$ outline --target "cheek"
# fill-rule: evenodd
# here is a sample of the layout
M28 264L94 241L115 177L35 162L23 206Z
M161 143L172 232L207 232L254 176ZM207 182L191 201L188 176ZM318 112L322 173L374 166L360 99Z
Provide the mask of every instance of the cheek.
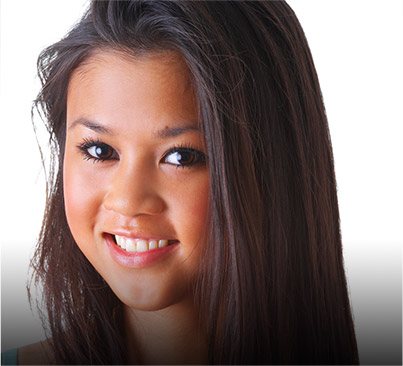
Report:
M179 197L175 204L176 206L179 217L176 221L181 223L182 233L190 242L194 243L201 239L206 229L208 211L209 189L209 183L207 175L202 176L191 185L187 186L177 197Z
M85 169L81 169L78 160L66 155L64 162L63 176L64 198L66 215L69 226L74 238L78 244L88 240L84 237L90 234L94 225L100 202L100 183L96 184L90 174L86 173Z

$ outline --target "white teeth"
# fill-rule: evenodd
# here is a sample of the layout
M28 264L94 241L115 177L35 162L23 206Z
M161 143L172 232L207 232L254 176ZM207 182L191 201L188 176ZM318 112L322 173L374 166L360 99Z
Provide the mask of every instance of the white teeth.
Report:
M158 244L157 240L150 240L149 243L149 250L155 249L158 248Z
M125 247L125 238L116 235L115 237L116 239L117 244L121 247Z
M159 240L151 239L153 240L135 239L129 238L121 236L115 235L115 239L117 244L123 249L130 252L143 252L154 249L166 247L168 244L168 240Z
M137 251L140 252L144 252L148 250L149 246L147 241L145 240L138 240L137 243Z
M162 248L168 245L168 240L159 240L158 245L159 248Z
M126 247L125 249L130 252L135 252L136 250L136 243L135 241L130 239L126 239Z
M116 236L116 241L119 246L124 249L126 249L127 244L126 239L126 238L118 236Z

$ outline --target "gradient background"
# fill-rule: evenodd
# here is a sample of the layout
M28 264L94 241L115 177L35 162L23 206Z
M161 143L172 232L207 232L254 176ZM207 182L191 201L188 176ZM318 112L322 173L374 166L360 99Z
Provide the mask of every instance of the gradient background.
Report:
M403 162L402 155L403 119L402 106L403 28L403 2L398 0L373 1L369 0L289 0L303 27L309 42L321 83L333 143L339 198L345 262L360 354L361 364L402 364L402 212ZM30 311L25 288L28 276L28 265L40 227L44 202L45 182L38 149L30 120L31 103L39 89L39 82L35 73L36 57L44 47L60 39L81 15L88 1L78 0L63 1L47 0L23 1L1 0L0 5L0 104L1 168L0 211L1 239L1 350L32 343L45 337L38 317ZM39 141L47 141L43 130L38 130Z

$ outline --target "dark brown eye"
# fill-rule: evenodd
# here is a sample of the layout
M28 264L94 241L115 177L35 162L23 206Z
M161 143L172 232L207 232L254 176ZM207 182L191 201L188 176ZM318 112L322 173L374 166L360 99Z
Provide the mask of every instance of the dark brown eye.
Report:
M197 164L201 164L205 162L205 155L201 152L197 150L189 148L175 148L167 153L164 158L164 162L179 167L183 167L192 166Z
M107 160L112 158L114 153L114 150L108 145L104 144L100 144L98 145L94 145L87 148L87 151L90 156L97 159L102 160Z
M101 161L115 160L119 160L119 156L115 149L110 146L111 145L106 144L101 141L89 139L84 139L83 143L76 146L83 155L85 160L92 160L95 162Z

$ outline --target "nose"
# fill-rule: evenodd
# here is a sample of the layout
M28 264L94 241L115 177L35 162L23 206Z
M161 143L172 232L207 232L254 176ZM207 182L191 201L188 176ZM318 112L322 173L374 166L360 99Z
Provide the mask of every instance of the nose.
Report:
M141 215L156 215L162 213L165 208L165 202L159 194L158 185L155 172L150 168L145 168L144 165L121 162L112 176L111 182L104 197L104 207L121 215L129 217L135 217Z

